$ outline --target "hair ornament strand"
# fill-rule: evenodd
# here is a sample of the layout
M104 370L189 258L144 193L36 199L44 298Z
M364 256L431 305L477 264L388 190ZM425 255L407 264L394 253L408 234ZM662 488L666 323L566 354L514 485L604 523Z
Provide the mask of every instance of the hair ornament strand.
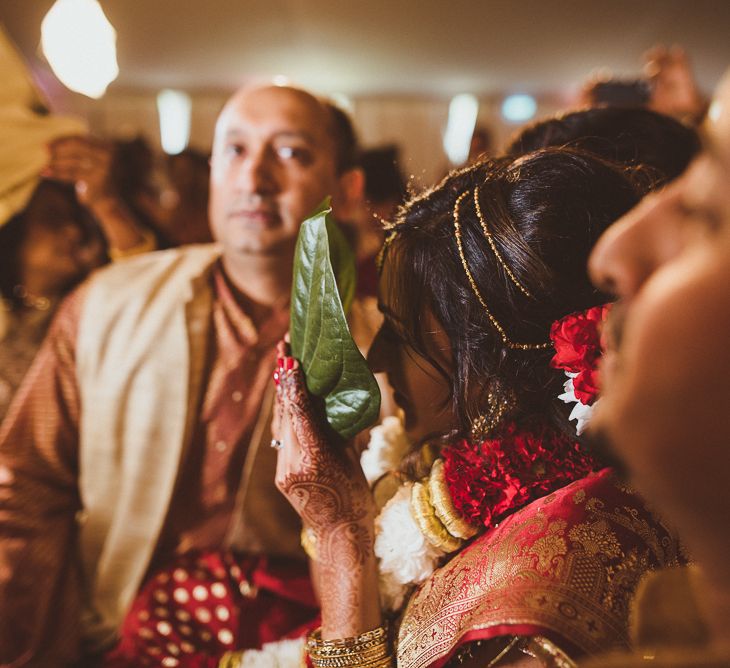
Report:
M460 219L459 218L461 202L469 195L468 190L458 196L455 202L453 212L454 231L458 250L461 262L468 280L473 292L484 309L486 314L492 325L498 333L504 345L509 348L515 350L543 350L551 347L553 343L549 342L536 344L522 343L516 343L510 340L504 328L492 313L477 286L467 262L463 247ZM478 197L474 198L478 203Z

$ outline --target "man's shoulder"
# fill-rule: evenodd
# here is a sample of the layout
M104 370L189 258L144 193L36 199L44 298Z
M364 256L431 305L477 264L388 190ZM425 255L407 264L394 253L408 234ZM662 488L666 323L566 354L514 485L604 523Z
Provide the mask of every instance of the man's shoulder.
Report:
M92 286L103 282L113 284L117 282L125 282L142 277L152 277L166 274L178 267L188 267L193 274L196 270L203 270L212 264L222 253L219 244L197 244L183 246L176 248L150 252L120 260L105 266L94 273L88 283Z
M87 280L84 286L84 305L82 319L97 322L113 322L124 313L141 315L149 311L154 304L156 314L175 309L195 295L202 295L208 282L206 278L220 255L220 247L214 244L188 246L145 254L116 262L98 271ZM87 321L83 328L90 327Z

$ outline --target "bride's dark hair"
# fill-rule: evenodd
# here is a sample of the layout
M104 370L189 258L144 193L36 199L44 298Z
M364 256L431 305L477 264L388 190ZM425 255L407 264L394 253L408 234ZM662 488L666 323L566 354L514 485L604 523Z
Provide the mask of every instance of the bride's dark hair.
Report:
M426 358L449 380L459 436L468 436L472 420L489 410L487 393L509 398L509 420L546 420L562 431L573 430L558 399L565 375L549 367L552 348L514 348L512 344L540 345L548 342L551 323L562 316L608 301L589 282L586 268L589 252L600 235L610 224L636 204L650 185L635 173L582 150L546 148L523 156L479 163L449 175L437 187L404 205L391 231L392 236L384 252L384 261L390 264L383 297L398 319L401 335L416 352ZM445 371L429 354L426 315L430 311L442 325L450 341L454 368ZM494 249L487 240L473 194L476 190L482 216L492 237ZM456 234L454 216L457 199L461 252Z

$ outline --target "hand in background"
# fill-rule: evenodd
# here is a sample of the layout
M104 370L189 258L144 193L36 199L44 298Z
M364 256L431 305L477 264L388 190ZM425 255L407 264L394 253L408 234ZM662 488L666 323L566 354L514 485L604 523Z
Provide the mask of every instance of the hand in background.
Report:
M113 181L112 170L114 152L111 144L94 138L74 135L59 138L48 144L49 162L41 176L74 185L79 202L87 207L99 224L109 244L111 258L115 259L142 252L153 250L156 246L154 235L141 224L118 194Z
M698 88L686 53L683 48L676 46L670 47L658 46L651 49L644 54L645 65L644 71L653 88L649 104L649 109L688 121L698 122L705 110L706 103Z
M113 157L113 149L109 143L89 137L79 136L68 136L57 139L48 145L50 157L48 165L43 175L49 178L74 185L80 203L92 209L103 200L117 197L111 178L111 169Z

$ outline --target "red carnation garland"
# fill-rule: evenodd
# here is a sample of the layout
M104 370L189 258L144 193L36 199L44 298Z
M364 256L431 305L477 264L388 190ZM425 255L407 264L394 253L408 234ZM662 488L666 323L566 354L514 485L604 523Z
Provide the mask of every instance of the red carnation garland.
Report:
M543 427L532 431L521 430L512 422L498 439L489 439L475 445L465 440L456 445L444 448L441 454L443 458L445 478L456 510L472 524L492 527L508 515L529 503L584 477L599 467L590 455L577 443L547 427Z

